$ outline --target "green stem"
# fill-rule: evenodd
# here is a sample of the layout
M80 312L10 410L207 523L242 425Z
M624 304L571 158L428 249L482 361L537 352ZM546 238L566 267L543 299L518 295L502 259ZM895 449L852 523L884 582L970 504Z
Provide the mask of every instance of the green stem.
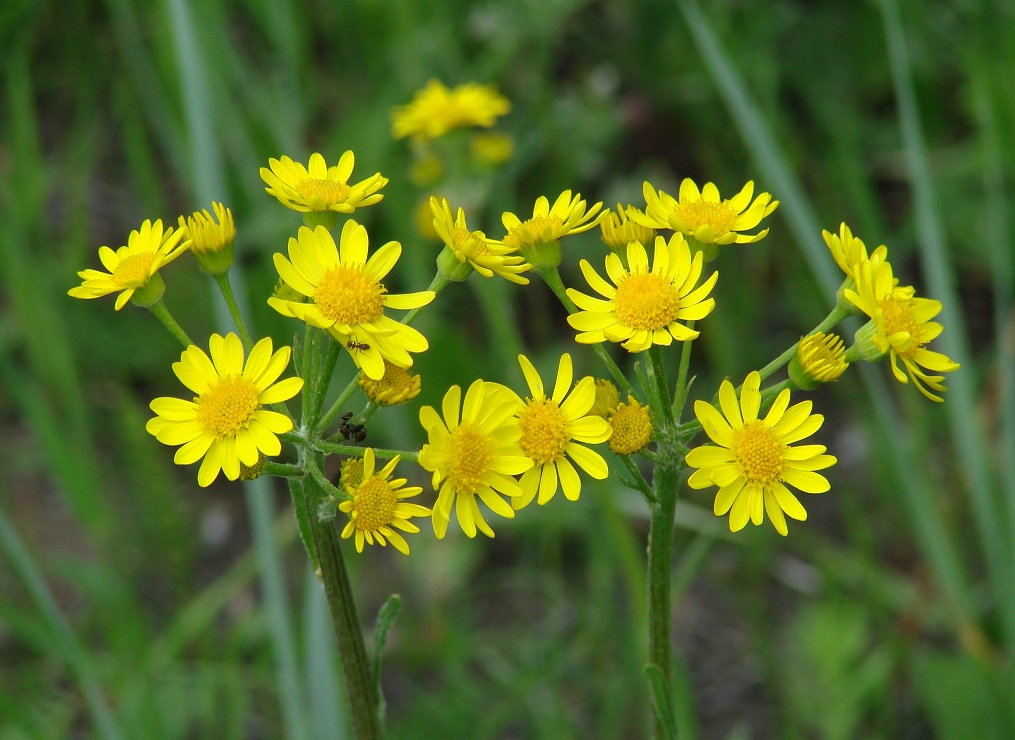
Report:
M194 343L171 315L163 300L159 299L157 302L148 307L151 312L184 347L188 347Z
M678 422L682 416L682 412L686 401L689 389L687 382L687 377L689 370L692 340L687 340L682 343L681 354L678 373L678 378L675 386L674 399L672 407L672 414L674 419ZM694 325L694 321L689 321L687 325L689 329L693 329Z
M322 578L343 665L350 702L353 728L357 740L376 740L383 737L378 711L379 697L373 683L363 636L356 610L351 586L341 550L338 534L332 522L321 522L314 509L323 492L314 490L316 481L307 480L306 513L311 522L315 548L318 553Z
M317 434L321 435L325 431L354 392L358 384L359 373L350 382L321 418L316 425Z
M317 383L310 408L310 415L305 420L308 425L313 425L319 415L324 403L337 360L341 351L341 345L331 335L327 334L328 349L317 379Z
M659 667L665 679L667 690L672 695L671 594L671 577L675 510L680 468L667 464L656 466L654 483L656 503L652 506L648 545L649 637L649 662ZM653 712L653 738L664 738L668 736L657 712Z
M364 447L360 446L337 444L320 441L313 444L313 448L321 452L331 454L341 454L353 456L363 456ZM404 460L410 462L417 462L419 452L394 449L375 448L371 447L376 458L383 459L389 459L399 456Z
M652 507L656 502L655 496L652 491L649 485L635 463L627 456L621 456L620 459L630 475L638 490L642 495L648 505Z
M213 275L215 281L221 293L235 324L244 346L248 352L253 347L253 343L232 290L228 274L228 271Z
M427 290L431 290L438 293L452 281L442 272L438 271ZM411 310L400 322L406 325L410 325L425 305Z
M674 422L671 401L661 349L660 345L652 345L649 349L650 370L654 380L659 403L659 410L662 414L666 427L672 427Z
M304 471L299 465L268 462L265 462L263 472L264 475L269 475L286 478L300 478L304 475Z
M635 395L634 390L631 384L601 343L591 345L599 358L607 368L619 388L623 390L625 395ZM578 309L571 299L567 296L565 287L556 268L552 268L537 272L558 298L570 314L577 313Z

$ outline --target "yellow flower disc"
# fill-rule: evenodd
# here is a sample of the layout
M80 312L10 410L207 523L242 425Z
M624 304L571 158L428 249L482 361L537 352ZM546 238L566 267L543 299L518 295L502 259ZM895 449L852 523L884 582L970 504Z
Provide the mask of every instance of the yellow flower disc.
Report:
M519 444L524 454L532 460L535 466L540 466L555 460L563 455L565 446L572 440L567 418L553 399L544 398L529 401L519 418L522 434Z

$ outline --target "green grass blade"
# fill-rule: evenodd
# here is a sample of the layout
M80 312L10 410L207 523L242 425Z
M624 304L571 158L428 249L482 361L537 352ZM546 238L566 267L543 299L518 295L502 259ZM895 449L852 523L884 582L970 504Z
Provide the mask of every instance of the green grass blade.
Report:
M45 581L40 569L8 520L2 508L0 508L0 548L8 558L12 570L31 597L53 637L58 651L69 666L80 684L94 722L101 736L105 738L121 738L122 734L106 702L94 668L59 609Z
M965 322L945 239L945 229L938 215L934 187L912 84L903 31L895 0L881 0L885 34L907 163L912 183L918 243L931 294L943 303L940 319L947 330L937 340L939 348L965 368L949 377L949 389L946 405L953 441L962 465L975 519L996 598L1001 599L1002 619L1010 645L1015 638L1015 588L1011 576L1010 543L1005 541L995 488L986 454L988 448L982 429L975 421L976 395L973 384L973 362L965 327Z

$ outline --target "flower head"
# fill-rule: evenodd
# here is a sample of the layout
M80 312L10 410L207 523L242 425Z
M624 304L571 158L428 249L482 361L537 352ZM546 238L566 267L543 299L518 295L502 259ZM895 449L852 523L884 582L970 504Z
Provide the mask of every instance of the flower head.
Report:
M260 175L267 186L265 190L287 208L303 213L319 212L352 213L358 208L374 204L383 199L383 194L378 192L389 182L379 172L355 184L348 183L356 161L351 149L343 154L337 165L328 166L323 156L319 153L312 154L306 167L284 155L279 159L269 158L269 168L260 167Z
M569 288L567 294L581 310L567 317L568 323L580 332L575 339L580 343L619 342L630 352L641 352L654 344L669 345L673 340L682 341L696 338L700 333L679 322L702 319L713 310L716 301L708 297L719 275L715 272L699 287L695 288L702 271L703 258L700 252L691 257L689 247L680 233L675 233L668 242L661 236L656 237L652 266L649 270L646 250L640 243L632 242L627 247L627 270L616 253L607 254L605 264L607 273L614 285L603 280L585 259L580 262L581 269L590 286L607 300L595 298Z
M823 415L811 414L812 402L807 400L789 408L790 392L787 388L781 391L763 420L758 417L761 401L759 372L754 371L747 376L738 401L733 385L727 379L721 384L719 392L720 412L704 401L695 401L695 413L705 432L718 446L704 445L691 450L686 457L688 465L696 469L689 478L688 485L696 489L719 487L713 507L717 517L730 513L730 531L739 531L750 521L760 526L766 511L776 530L784 537L788 532L785 515L802 522L806 519L806 512L787 484L807 493L823 493L830 489L827 479L816 472L835 464L836 458L828 454L824 445L791 445L814 434L823 425Z
M294 426L288 416L262 408L266 405L285 401L296 395L303 386L303 379L294 377L276 382L288 364L291 352L288 346L273 352L271 338L264 338L255 345L244 363L244 351L238 335L231 333L223 337L214 333L209 340L210 357L194 344L183 351L180 361L173 364L173 370L182 383L196 395L191 401L168 397L155 398L149 407L158 415L148 421L146 429L162 443L173 446L181 445L173 461L182 466L204 458L198 473L199 486L206 487L215 480L220 470L232 481L240 477L241 465L255 468L261 454L270 457L280 454L281 445L276 435L290 431Z
M513 253L514 249L501 241L488 239L482 231L468 231L464 210L459 206L456 216L452 216L448 200L431 197L429 202L433 218L432 222L434 230L446 246L455 261L451 266L451 272L456 272L455 265L467 265L484 277L491 277L496 274L516 284L528 284L529 280L520 274L530 269L531 265L525 263L522 257Z
M468 389L462 406L461 387L452 385L442 402L443 420L430 405L420 409L420 421L428 436L428 443L423 445L418 460L422 468L433 473L432 486L440 491L432 516L434 530L438 540L445 536L454 503L460 526L468 537L475 537L477 529L490 537L495 536L479 509L477 498L497 514L511 519L515 511L501 496L512 498L522 495L521 488L513 476L523 473L533 465L518 446L521 429L515 416L518 401L499 387L477 380Z
M495 167L510 159L514 152L514 142L510 135L496 132L479 132L470 137L469 148L471 159L481 168L488 168Z
M379 379L373 379L363 374L358 378L358 384L370 400L382 406L389 406L403 404L416 397L421 389L421 383L420 376L411 374L406 368L399 367L385 360L384 365L384 375Z
M599 223L601 229L603 241L610 250L619 253L624 252L628 244L633 241L643 244L649 244L655 236L655 229L644 225L630 218L630 213L633 211L644 217L644 213L630 205L625 209L619 203L615 212L608 210Z
M115 310L119 310L132 298L137 305L150 306L159 300L164 292L164 284L157 271L186 251L189 241L183 241L184 233L171 227L163 229L162 220L145 220L140 229L131 232L126 246L119 247L115 252L107 246L100 247L98 253L101 263L109 272L88 269L78 272L78 276L83 279L82 285L68 290L68 296L89 300L113 293L119 293L115 305Z
M615 385L609 380L596 378L595 383L595 400L590 412L595 415L607 419L615 412L619 403L619 392Z
M788 372L795 385L803 390L810 390L821 384L835 381L846 371L847 363L844 358L845 351L842 339L836 335L819 332L800 339L796 353L790 362Z
M395 529L413 533L419 532L419 528L410 521L410 517L429 516L432 510L403 500L422 493L422 487L407 487L405 478L389 479L400 458L396 456L380 470L375 472L375 453L370 447L364 451L362 480L354 485L349 485L345 490L352 498L339 504L338 509L351 517L340 535L344 538L355 536L355 545L358 553L363 551L364 543L386 545L388 541L399 551L408 556L409 548L404 538Z
M394 108L391 115L392 123L392 135L397 139L413 136L422 139L436 139L455 129L474 126L491 127L499 117L510 111L510 102L498 93L494 86L475 83L467 83L450 90L438 80L432 78L423 89L416 92L411 102L407 105Z
M869 256L865 244L861 239L854 237L848 226L842 221L838 234L833 234L826 230L822 230L822 237L837 264L843 271L848 278L852 278L855 270L872 256L879 255L882 260L887 260L887 247L882 244Z
M523 221L511 212L503 212L502 223L508 232L503 241L513 249L520 251L525 260L538 268L547 267L556 267L560 261L559 241L564 235L580 233L596 226L599 221L598 215L602 205L600 201L586 211L586 203L577 192L573 197L570 190L566 190L559 196L551 207L547 198L541 195L534 205L532 217Z
M924 369L937 373L951 372L961 367L944 354L927 349L926 345L941 333L942 325L930 320L940 312L942 305L939 301L917 297L912 287L898 287L890 264L876 254L853 271L857 290L845 289L845 296L872 320L857 332L857 345L870 342L880 355L890 354L892 371L898 381L906 384L910 378L919 391L929 399L939 402L943 399L931 391L943 392L946 388L943 384L944 376L926 373ZM905 374L898 364L900 360L905 368Z
M190 250L194 255L203 271L212 275L224 273L233 263L233 247L236 231L231 211L221 203L212 202L215 218L205 209L194 213L189 217L179 216L179 230L185 234L184 238L190 240Z
M281 314L307 322L311 326L328 330L349 352L354 362L369 377L377 381L384 375L384 359L400 367L410 366L413 361L408 352L420 352L429 348L425 337L416 330L384 315L383 308L410 309L426 305L435 295L432 290L399 295L389 294L381 281L395 265L401 253L399 242L388 242L367 259L368 235L364 227L350 219L343 226L339 249L329 231L321 225L314 230L301 226L296 238L289 238L288 258L280 253L274 255L275 266L287 285L310 300L303 302L271 297L267 303Z
M656 191L649 182L644 182L643 191L647 206L644 215L634 211L630 215L632 220L652 228L669 228L695 239L703 244L755 243L769 233L767 228L753 235L740 233L754 228L777 208L779 201L772 201L770 193L762 193L751 201L754 190L754 181L749 181L739 193L731 199L721 199L717 187L712 183L707 183L700 191L692 179L686 178L681 183L677 199L661 191Z
M532 461L533 467L524 473L520 480L523 495L511 501L515 509L521 509L538 496L537 502L542 505L550 501L559 486L570 501L578 500L581 489L581 480L572 462L594 478L603 480L610 472L602 456L583 445L605 442L611 435L610 425L603 418L590 413L595 400L595 380L590 376L583 378L572 389L573 369L570 354L564 353L560 359L552 394L547 397L541 378L530 361L522 354L518 358L531 395L523 401L518 397L518 417L522 433L518 443L524 455Z
M648 406L640 404L634 397L629 395L627 403L620 403L613 414L609 418L609 422L612 432L609 442L610 449L614 452L621 455L632 455L644 449L651 440L653 429L650 410Z

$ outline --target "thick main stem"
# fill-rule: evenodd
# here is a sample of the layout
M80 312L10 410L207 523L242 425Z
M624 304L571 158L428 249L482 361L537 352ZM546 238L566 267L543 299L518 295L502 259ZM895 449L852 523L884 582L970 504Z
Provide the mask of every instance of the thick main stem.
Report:
M311 524L327 600L333 621L348 689L354 733L358 740L375 740L383 737L378 710L378 697L374 687L368 658L348 576L340 546L338 534L333 523L320 521L313 508L319 495L316 482L308 478L306 485L308 494L304 501Z
M671 588L671 575L675 510L679 477L679 470L672 465L660 464L655 469L654 485L656 502L652 505L648 545L649 642L649 661L660 669L665 679L666 691L672 702ZM660 720L658 708L653 713L653 737L659 739L668 738L668 733Z

